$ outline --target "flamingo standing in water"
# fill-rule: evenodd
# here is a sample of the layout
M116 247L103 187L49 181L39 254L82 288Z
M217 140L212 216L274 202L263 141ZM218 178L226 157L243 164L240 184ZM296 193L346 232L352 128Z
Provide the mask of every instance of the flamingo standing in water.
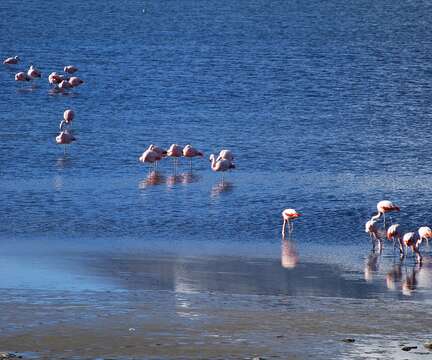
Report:
M157 156L157 160L155 162L155 167L157 167L159 161L163 158L167 156L167 151L153 144L152 144L148 147L148 151L149 150L156 152Z
M41 78L41 72L32 65L30 65L30 67L28 71L27 70L27 75L32 79Z
M183 148L177 144L172 144L168 150L167 151L167 156L173 158L174 167L174 171L177 168L179 159L183 154Z
M379 248L380 252L382 248L382 243L378 232L378 228L376 226L377 220L375 219L371 219L365 223L365 232L368 233L373 244L373 250L375 250L375 243L378 242L379 244Z
M192 158L195 157L200 156L198 157L202 157L205 155L200 151L199 151L191 146L190 143L183 148L183 156L190 159L190 169L192 169Z
M422 257L419 250L417 245L418 243L415 232L408 232L403 235L402 241L405 246L405 248L411 248L412 252L416 254L416 261L421 263L422 261Z
M15 74L15 81L30 81L32 80L30 76L28 76L26 72L17 72L19 73Z
M64 77L60 75L56 72L52 72L48 77L48 82L56 88L57 88L60 83L64 80Z
M392 224L388 229L386 233L387 239L394 242L394 249L396 246L396 240L399 247L400 253L402 256L404 253L403 244L401 235L399 231L399 224Z
M78 77L71 77L69 80L69 85L70 83L71 87L76 87L84 83L84 81Z
M431 228L427 226L423 226L418 229L418 233L419 237L417 245L418 246L423 242L421 241L426 240L427 244L429 239L432 238L432 230Z
M283 210L282 215L283 220L282 231L282 235L284 239L285 237L285 230L287 223L288 225L288 230L289 234L291 234L293 230L293 225L292 220L293 220L301 216L302 215L295 210L290 208L287 209Z
M209 158L211 162L211 169L216 172L222 172L222 184L224 180L224 172L228 170L236 168L235 167L235 165L230 161L226 159L222 159L218 161L216 159L215 155L211 154Z
M15 65L19 63L20 59L18 56L13 56L15 57L10 57L6 58L3 62L3 64L8 65Z
M386 228L386 223L385 214L389 212L396 211L400 211L400 208L396 205L390 201L386 200L383 200L377 203L377 211L378 211L376 215L372 216L371 220L377 220L382 216L383 216L384 222L384 228Z
M70 144L77 139L72 135L71 128L72 123L75 114L73 110L69 109L68 109L64 111L63 115L63 119L60 123L59 127L60 129L60 133L56 138L56 143L64 145L64 154L66 154L66 145Z
M148 150L145 150L141 156L140 155L139 161L143 163L147 163L152 165L154 167L156 161L158 161L159 155L158 153L150 149L146 149ZM149 170L150 172L150 167Z

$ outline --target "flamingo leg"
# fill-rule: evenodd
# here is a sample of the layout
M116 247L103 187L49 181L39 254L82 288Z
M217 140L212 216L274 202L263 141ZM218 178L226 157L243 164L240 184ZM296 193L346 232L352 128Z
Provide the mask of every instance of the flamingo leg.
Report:
M64 155L66 155L66 146L68 145L64 144Z
M284 239L285 237L285 230L287 221L284 219L282 229L282 235Z

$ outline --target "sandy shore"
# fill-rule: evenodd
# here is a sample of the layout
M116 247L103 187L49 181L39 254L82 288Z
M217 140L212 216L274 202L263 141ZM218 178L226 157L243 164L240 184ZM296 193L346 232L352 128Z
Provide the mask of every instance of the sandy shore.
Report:
M0 300L0 351L15 352L25 358L68 359L100 359L221 358L244 359L250 358L313 359L345 358L368 359L411 359L432 357L432 353L422 345L431 339L432 309L428 301L429 289L417 289L419 296L408 297L397 291L388 291L385 273L375 272L376 281L366 281L364 273L349 271L333 264L302 262L283 269L281 259L269 259L233 257L179 257L174 255L154 256L140 254L102 255L64 254L57 258L20 258L20 262L30 264L28 270L16 263L17 272L10 271L15 260L4 256L1 272L3 276ZM14 279L16 286L10 286L11 281L4 278L9 264L9 276ZM57 277L44 278L42 274L57 271ZM402 350L403 345L418 346L408 352ZM344 342L348 337L355 342Z

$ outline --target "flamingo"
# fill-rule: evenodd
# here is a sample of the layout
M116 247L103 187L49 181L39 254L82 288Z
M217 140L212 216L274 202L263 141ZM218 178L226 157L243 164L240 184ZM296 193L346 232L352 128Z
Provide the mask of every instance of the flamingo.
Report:
M430 227L426 226L423 226L419 228L418 231L419 238L416 246L418 246L423 242L421 241L426 240L427 244L429 239L432 238L432 230Z
M228 170L236 168L235 167L235 165L230 161L226 159L222 159L218 161L216 161L215 155L211 154L209 158L211 162L211 169L216 172L222 172L222 183L224 180L224 172Z
M200 156L198 157L202 157L205 155L200 151L199 151L191 146L190 143L183 148L183 156L189 158L190 162L190 167L192 170L192 158L195 157Z
M302 215L295 210L290 208L286 208L288 209L283 210L282 215L283 219L282 234L283 238L285 238L285 230L287 223L288 225L288 230L289 234L291 234L293 230L293 226L292 221L293 220L301 216Z
M60 75L56 72L52 72L48 77L48 82L52 85L56 86L61 83L64 79L64 77Z
M70 128L75 115L73 110L69 109L65 110L63 115L63 119L60 123L60 131L65 131L70 132Z
M400 208L396 205L390 201L386 200L383 200L377 203L377 211L378 211L376 215L372 216L371 220L377 220L382 216L383 216L384 222L384 228L386 227L385 214L388 212L396 211L400 211Z
M83 82L84 84L84 81L78 77L71 77L69 80L69 85L70 83L71 87L76 87L82 84Z
M6 58L3 62L3 64L8 65L14 65L19 63L20 59L18 56L13 56L15 57L10 57Z
M32 79L41 78L41 72L32 65L30 65L30 67L28 71L27 70L27 75Z
M399 224L392 224L388 229L386 235L388 240L394 242L394 248L396 245L396 239L398 242L400 253L402 256L404 253L404 252L401 234L400 235L399 228Z
M77 70L78 72L78 68L72 65L69 65L64 67L64 72L70 74L72 74L76 72Z
M158 164L158 163L163 157L167 156L167 151L153 144L151 144L148 148L148 150L154 151L158 155L155 164L156 168Z
M32 80L30 76L28 76L26 72L17 72L19 73L15 74L15 81L30 81Z
M169 149L168 148L167 155L168 157L172 157L174 162L174 169L176 169L176 167L178 164L178 159L182 156L183 152L183 148L180 146L176 144L172 144Z
M154 164L157 160L159 157L158 153L155 152L155 151L148 149L143 152L144 153L140 156L139 161L142 163L148 163L154 166Z
M66 154L66 145L71 143L76 140L76 139L71 133L66 130L62 131L61 131L59 135L55 138L57 144L64 145L64 154Z
M415 252L416 254L416 261L421 263L422 259L422 257L417 246L418 241L417 241L415 232L408 232L403 235L402 241L406 248L410 247L414 255Z
M234 161L234 157L231 151L229 150L224 149L222 150L221 150L216 160L217 161L222 160L220 159L225 159L231 161L229 162L233 162Z

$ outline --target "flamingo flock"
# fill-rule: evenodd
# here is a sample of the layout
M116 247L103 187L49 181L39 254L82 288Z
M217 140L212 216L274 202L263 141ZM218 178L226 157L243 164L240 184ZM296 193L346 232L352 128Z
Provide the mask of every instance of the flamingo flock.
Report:
M432 238L432 229L427 226L420 226L417 231L402 231L400 224L396 223L391 225L387 228L386 224L385 213L398 212L400 211L400 207L388 200L383 200L377 203L377 214L373 215L365 224L365 232L369 234L373 244L373 251L378 244L379 253L383 251L384 245L384 236L394 244L394 248L398 248L401 258L405 257L409 248L415 256L417 262L422 263L422 256L420 252L420 247L425 240L428 244L428 239ZM381 217L383 217L383 222L384 234L382 234L378 226L378 222Z

